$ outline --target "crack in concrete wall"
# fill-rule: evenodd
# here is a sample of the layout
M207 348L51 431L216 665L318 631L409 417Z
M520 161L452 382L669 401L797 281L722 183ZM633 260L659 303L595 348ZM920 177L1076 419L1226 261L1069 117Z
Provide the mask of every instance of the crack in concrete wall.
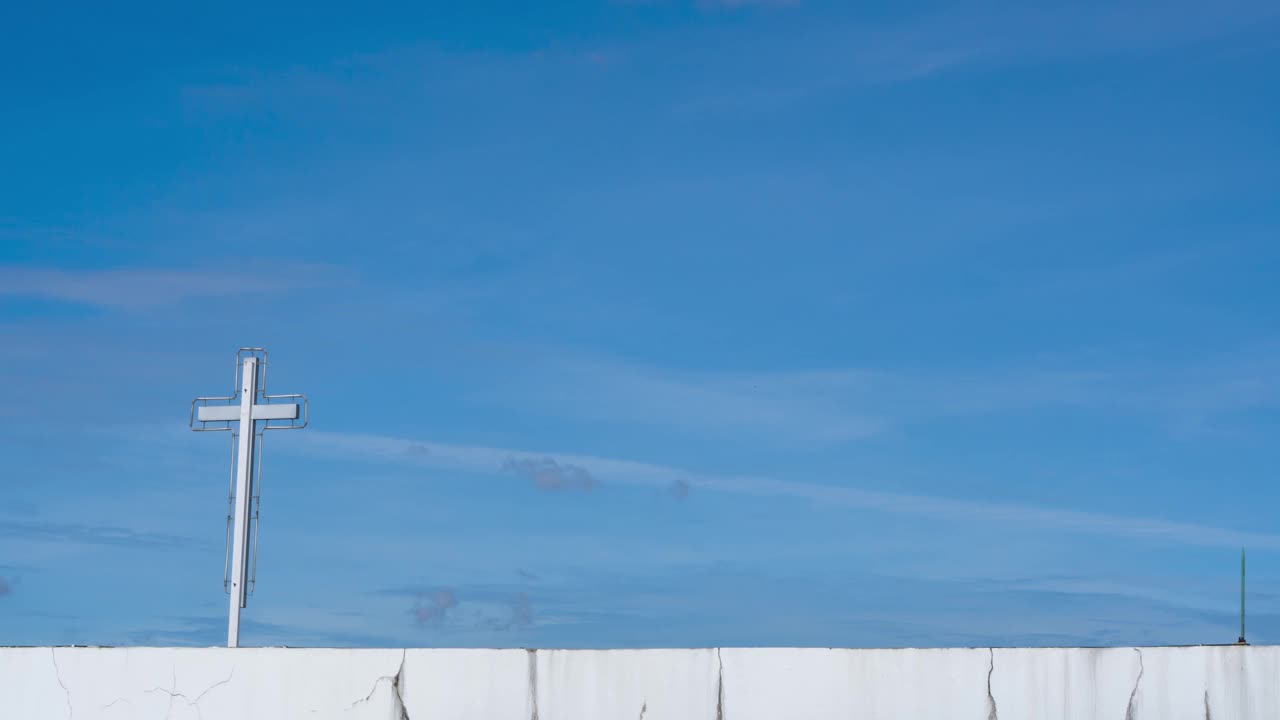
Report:
M235 668L233 665L227 678L210 686L196 696L196 698L188 704L196 705L210 692L215 689L231 682L234 677L235 672Z
M992 678L994 671L994 649L989 647L990 661L987 677L987 685L986 687L989 707L988 720L998 720L998 714L996 702L992 690Z
M724 685L723 672L724 668L721 653L721 649L717 647L716 652L718 664L717 695L716 716L715 720L723 720L724 714Z
M109 709L115 705L119 703L123 703L133 708L133 703L124 697L120 697L115 699L108 703L99 707L100 710L104 710Z
M1138 658L1139 671L1133 688L1130 694L1125 716L1125 720L1134 720L1135 716L1134 714L1135 710L1134 705L1135 701L1143 675L1145 671L1142 652L1140 648L1134 648Z
M398 669L392 681L392 685L393 695L397 705L393 709L393 713L398 708L399 713L396 713L396 720L411 720L404 702L402 693L404 680L404 668L408 650L404 648Z
M171 669L172 674L171 683L173 690L167 690L158 686L148 690L143 690L144 694L148 694L156 692L165 692L169 697L169 702L166 709L166 717L170 717L172 710L172 705L176 692L176 666Z
M537 664L537 651L533 649L527 650L528 656L528 678L531 706L531 720L539 720Z
M55 648L50 648L51 659L55 672L55 677L59 685L65 693L66 706L69 719L74 717L74 713L72 705L71 692L63 682L61 677L60 670L57 661Z
M186 703L187 707L195 707L198 718L202 718L202 712L199 703L209 692L219 687L230 683L234 677L235 669L233 665L227 678L213 684L202 691L193 699L190 698L183 693L177 692L176 677L176 665L172 670L172 690L156 687L142 692L146 693L163 692L169 696L169 701L166 711L166 718L171 715L174 698L182 698ZM122 701L131 706L133 705L126 698L118 698L102 708L104 709Z
M358 706L369 702L377 692L378 687L385 681L389 681L392 691L392 699L394 703L392 709L395 720L409 720L409 716L403 701L402 692L403 673L408 649L402 649L402 655L395 674L379 676L375 681L369 693L364 697L351 703L347 710L352 710Z

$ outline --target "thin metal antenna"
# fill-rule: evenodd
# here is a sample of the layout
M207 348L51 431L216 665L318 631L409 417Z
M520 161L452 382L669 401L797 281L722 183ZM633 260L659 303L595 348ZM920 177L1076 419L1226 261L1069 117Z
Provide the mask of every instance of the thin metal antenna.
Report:
M257 546L260 522L261 460L262 436L267 429L304 429L308 421L308 401L302 394L269 395L266 388L267 351L262 348L241 348L236 355L235 383L232 395L199 397L192 401L189 422L194 431L230 431L232 439L232 476L228 499L227 546L224 562L224 590L230 594L227 647L239 646L240 610L246 606L249 589L256 586Z
M1246 590L1245 579L1245 573L1246 569L1245 560L1245 551L1242 547L1241 554L1241 569L1240 592L1240 634L1238 640L1238 644L1247 644L1245 632L1245 594Z

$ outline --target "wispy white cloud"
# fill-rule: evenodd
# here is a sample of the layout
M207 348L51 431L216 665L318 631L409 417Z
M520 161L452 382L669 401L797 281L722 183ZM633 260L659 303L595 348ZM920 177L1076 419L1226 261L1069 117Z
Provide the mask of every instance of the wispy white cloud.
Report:
M1218 3L1125 1L1112 3L1064 3L1060 5L976 5L953 10L882 19L815 8L799 0L619 0L624 5L672 5L687 1L709 15L736 15L749 10L782 10L793 22L763 31L753 24L705 24L692 32L686 26L642 34L632 41L605 47L589 45L516 51L446 52L427 45L340 57L311 66L295 65L273 72L241 70L238 77L186 87L183 98L199 113L272 107L296 112L299 105L338 106L373 97L393 86L400 101L422 91L425 67L431 76L482 77L486 83L528 82L528 73L549 73L580 78L582 67L653 72L655 68L673 65L683 68L675 81L659 83L661 96L648 100L678 112L733 111L746 107L783 106L810 97L864 87L916 81L959 69L1005 67L1032 63L1143 55L1233 36L1275 23L1280 14L1274 3L1246 0Z
M277 294L306 289L334 286L348 281L346 274L339 268L327 265L291 263L274 268L265 267L253 271L236 270L123 268L90 270L72 270L14 265L0 266L0 296L26 297L113 308L135 308L165 305L193 299Z
M831 485L758 476L722 475L692 472L675 467L590 456L435 443L373 435L312 432L302 445L309 453L376 461L391 461L480 474L496 475L510 458L554 458L558 463L578 465L605 482L667 490L675 483L686 483L691 493L707 492L794 500L863 511L1036 530L1141 540L1165 545L1215 547L1246 547L1266 551L1280 551L1280 535L1149 518L991 501L961 499L866 490L850 485ZM428 453L415 452L411 448L426 446Z
M832 20L824 14L823 21L763 37L751 36L763 61L753 72L731 74L740 64L722 69L712 61L702 63L706 72L724 73L723 81L713 91L676 105L679 111L730 110L744 107L784 105L817 95L841 92L860 87L910 82L956 70L997 68L1048 62L1068 62L1106 57L1138 57L1247 33L1277 23L1280 13L1275 3L1245 0L1222 3L1124 1L1111 3L980 5L912 17L908 20L872 22L861 19ZM741 39L730 35L706 47L735 46ZM761 80L782 75L782 81Z
M751 435L777 445L831 445L860 440L922 423L1028 411L1082 411L1144 417L1179 429L1211 427L1215 420L1249 410L1280 407L1280 352L1270 347L1254 347L1188 366L1155 368L1114 361L1060 359L1029 367L964 371L855 368L788 371L687 371L649 367L603 358L553 352L525 354L523 369L481 399L513 409L534 408L543 415L694 430L713 435Z
M886 417L849 401L850 395L874 387L875 373L858 371L777 373L672 371L605 359L560 353L540 354L529 353L523 374L484 399L517 408L537 407L539 413L599 421L633 423L725 434L769 435L777 441L806 444L838 443L872 436L886 429Z

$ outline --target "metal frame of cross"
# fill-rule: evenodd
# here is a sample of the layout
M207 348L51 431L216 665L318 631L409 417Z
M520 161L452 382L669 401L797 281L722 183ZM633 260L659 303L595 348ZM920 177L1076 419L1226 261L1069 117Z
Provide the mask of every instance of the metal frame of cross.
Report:
M198 432L228 431L233 433L233 457L232 486L228 495L227 544L224 560L224 590L230 594L227 647L239 646L240 610L246 606L248 589L256 585L256 575L261 467L261 433L267 430L303 429L308 423L308 401L303 394L269 395L266 391L267 351L263 348L241 348L236 352L235 390L233 395L198 397L192 401L189 422L191 429ZM249 550L252 533L253 573L249 572Z

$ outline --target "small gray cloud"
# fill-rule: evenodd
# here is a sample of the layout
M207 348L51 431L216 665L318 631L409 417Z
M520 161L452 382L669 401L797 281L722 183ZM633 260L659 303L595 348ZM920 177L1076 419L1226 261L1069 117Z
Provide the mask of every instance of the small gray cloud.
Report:
M9 583L5 578L0 578L0 597L4 597L10 595L12 592L12 587Z
M596 484L596 478L583 467L566 463L560 463L550 457L534 458L526 457L524 458L509 458L502 467L503 471L516 473L530 479L538 488L549 491L564 490L591 490Z
M687 498L690 492L691 487L688 481L681 479L674 479L669 488L669 492L675 497L679 499Z
M418 442L414 442L409 444L406 449L406 453L413 456L421 456L430 455L431 453L429 446L423 443Z
M532 572L526 570L522 568L517 568L516 573L521 577L530 581L536 582L541 580L540 576Z
M458 602L453 590L449 588L442 588L431 592L419 594L411 610L417 624L427 624L441 620L451 608L456 607Z
M526 593L521 592L516 594L512 599L511 608L511 626L516 627L524 627L533 624L533 609L531 601L529 597Z

